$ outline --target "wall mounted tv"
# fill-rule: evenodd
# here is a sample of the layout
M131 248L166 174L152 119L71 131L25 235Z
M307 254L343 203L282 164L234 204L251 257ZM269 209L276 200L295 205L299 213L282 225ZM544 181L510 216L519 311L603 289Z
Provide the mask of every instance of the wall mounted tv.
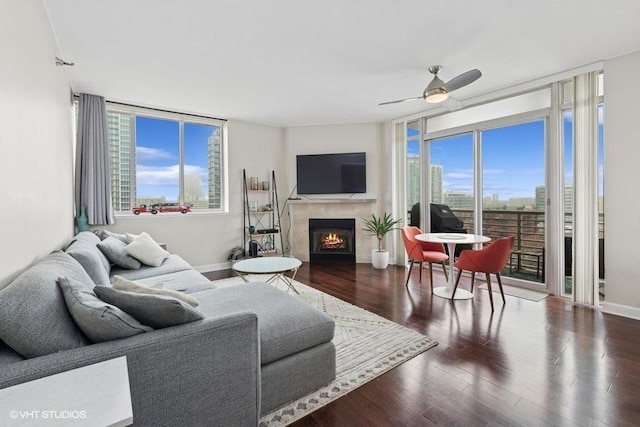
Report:
M297 155L296 161L297 165L297 194L302 195L323 194L366 193L366 152L344 153L309 155Z

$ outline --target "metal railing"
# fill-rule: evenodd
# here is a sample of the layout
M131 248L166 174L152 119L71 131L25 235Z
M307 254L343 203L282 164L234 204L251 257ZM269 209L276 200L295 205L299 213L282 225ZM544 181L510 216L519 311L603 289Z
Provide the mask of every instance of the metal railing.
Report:
M544 281L545 216L545 212L541 211L527 210L483 210L482 216L483 220L483 227L482 234L494 239L511 235L515 236L514 251L519 252L517 268L508 268L508 273L514 272L516 276L520 273L527 275L529 280ZM464 222L464 226L470 234L474 229L473 211L465 209L452 209L456 216ZM565 235L565 241L572 238L573 224L573 213L565 213L564 227ZM599 239L604 239L604 213L599 214ZM565 263L571 263L571 259L565 259ZM570 248L569 254L565 253L565 257L570 257ZM513 255L514 263L516 262L516 255Z

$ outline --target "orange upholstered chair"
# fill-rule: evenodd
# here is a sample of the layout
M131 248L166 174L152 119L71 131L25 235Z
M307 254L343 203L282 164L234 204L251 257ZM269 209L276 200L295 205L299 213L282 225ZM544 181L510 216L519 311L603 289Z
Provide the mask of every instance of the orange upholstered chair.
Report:
M485 273L492 311L494 310L492 292L491 288L490 273L495 273L502 297L503 303L506 303L501 280L500 273L505 267L509 259L514 243L514 237L510 236L495 240L481 250L463 250L454 265L459 270L456 279L453 292L454 296L458 286L462 270L471 271L471 291L473 292L474 281L476 272Z
M433 293L433 282L432 263L436 262L442 265L445 276L448 278L445 262L448 258L445 252L444 245L440 243L436 243L422 242L415 239L416 234L422 234L422 232L418 227L412 226L406 226L401 228L401 232L404 244L410 263L409 271L407 275L405 286L408 286L408 282L411 274L414 261L420 264L420 281L422 281L422 263L425 262L429 263L431 292Z

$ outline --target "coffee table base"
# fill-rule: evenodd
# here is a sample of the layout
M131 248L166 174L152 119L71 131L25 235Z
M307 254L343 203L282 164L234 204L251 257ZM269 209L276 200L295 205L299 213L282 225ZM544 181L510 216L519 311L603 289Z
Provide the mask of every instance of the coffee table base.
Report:
M447 299L451 299L452 294L453 290L443 286L444 287L438 287L434 288L433 293L438 296ZM464 300L473 298L473 294L467 290L458 288L455 295L455 300Z
M291 278L289 278L283 273L285 272L274 273L270 278L265 281L265 283L270 284L279 280L284 283L297 294L300 295L295 287L292 282L294 279L298 269L295 269ZM236 274L241 278L242 278L245 283L249 283L247 277L249 274L260 275L256 273L243 274L237 271L236 270Z

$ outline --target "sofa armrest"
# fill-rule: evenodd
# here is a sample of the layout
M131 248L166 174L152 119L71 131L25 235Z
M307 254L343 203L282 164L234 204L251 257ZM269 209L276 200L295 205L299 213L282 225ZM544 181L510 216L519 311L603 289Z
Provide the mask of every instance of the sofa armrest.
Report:
M96 344L5 365L0 373L0 388L6 387L121 356L127 356L133 412L133 421L135 426L214 425L257 425L260 412L260 364L257 316L254 312L244 311L146 333L123 339Z

